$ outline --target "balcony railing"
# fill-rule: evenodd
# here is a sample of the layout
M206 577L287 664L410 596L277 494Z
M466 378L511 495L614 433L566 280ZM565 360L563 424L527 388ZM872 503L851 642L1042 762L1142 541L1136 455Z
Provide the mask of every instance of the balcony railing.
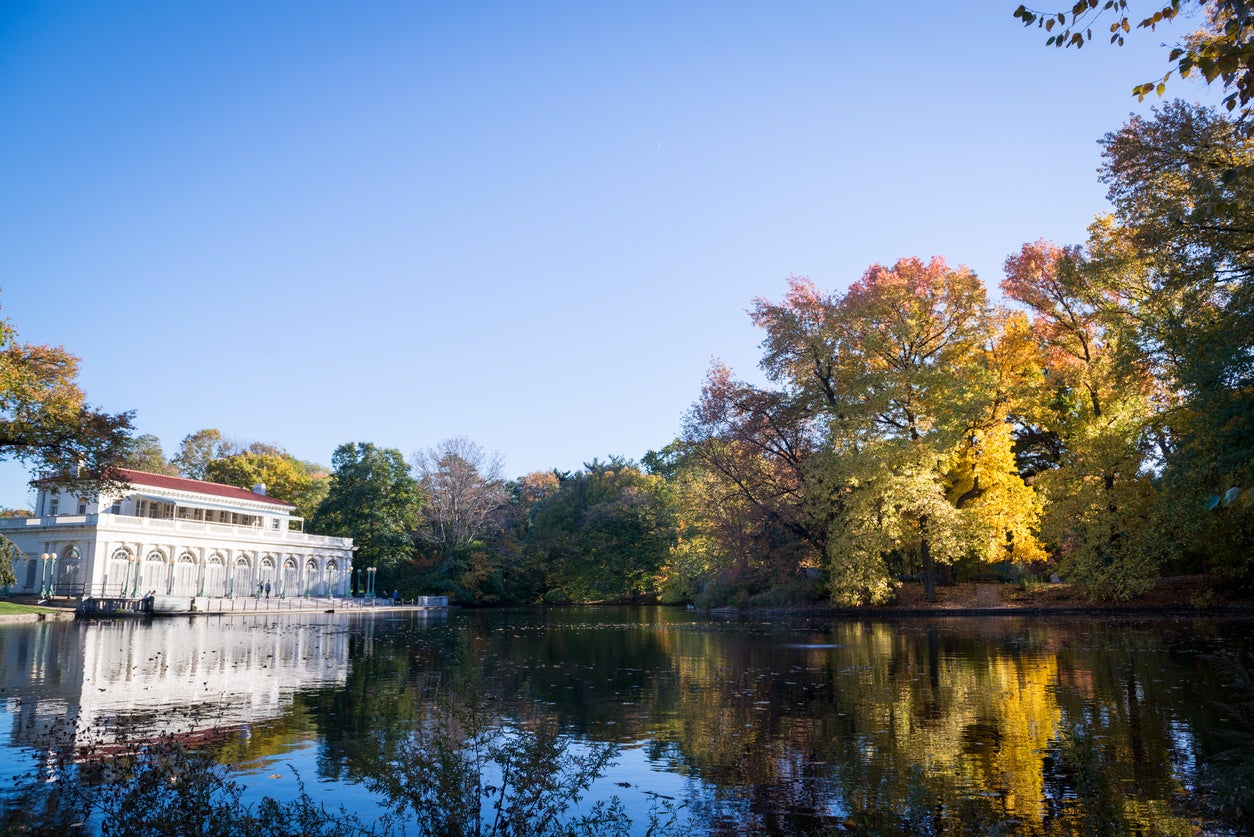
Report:
M157 518L105 514L67 515L38 518L12 518L0 519L0 530L21 530L30 527L63 526L89 527L96 526L112 530L133 531L174 531L187 534L222 535L295 545L348 547L352 539L327 536L312 535L301 531L254 526L241 526L218 522L213 523L177 518Z

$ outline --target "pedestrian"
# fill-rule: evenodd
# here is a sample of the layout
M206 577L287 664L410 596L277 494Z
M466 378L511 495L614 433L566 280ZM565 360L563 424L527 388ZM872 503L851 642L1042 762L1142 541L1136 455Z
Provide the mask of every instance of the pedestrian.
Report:
M270 598L271 588L270 580L266 580L264 587L266 600Z

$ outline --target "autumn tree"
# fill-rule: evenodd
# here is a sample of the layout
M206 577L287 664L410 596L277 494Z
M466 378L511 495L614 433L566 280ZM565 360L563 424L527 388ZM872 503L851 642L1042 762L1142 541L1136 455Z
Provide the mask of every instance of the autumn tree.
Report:
M1010 351L999 331L1005 320L988 305L983 284L966 268L951 269L938 257L929 262L905 258L890 268L875 265L842 296L821 294L808 280L793 279L783 303L758 300L753 311L756 323L765 330L763 370L824 424L821 500L832 513L825 555L833 594L846 601L881 601L892 594L894 572L915 568L921 573L928 596L933 598L937 564L952 564L962 559L1003 560L1008 552L1023 561L1038 558L1033 497L1015 471L1007 427L1012 394L1032 369L1021 350Z
M132 413L108 414L90 407L76 382L79 359L60 347L20 343L11 322L0 319L0 459L17 460L38 473L82 494L125 485L111 475L111 468L121 465L131 448Z
M905 258L890 268L873 265L837 304L832 317L837 349L832 361L834 384L830 401L837 468L848 488L847 511L841 517L845 536L833 542L832 566L838 582L873 599L883 597L888 584L882 558L893 553L915 553L928 598L934 598L936 563L951 564L980 549L976 522L949 493L955 454L980 427L981 419L996 417L990 405L996 395L983 352L996 338L983 284L968 269L950 269L941 258L927 262ZM1010 470L1004 450L984 447L983 456L1002 455L1001 470ZM985 490L976 478L968 496L975 497Z
M509 595L507 588L517 586L505 579L507 575L516 576L519 568L519 546L502 527L506 525L505 509L511 498L501 474L502 466L499 454L489 454L465 436L446 440L433 448L415 453L411 465L426 498L417 534L421 551L414 576L421 589L442 592L461 602L494 603Z
M354 568L377 567L380 571L379 585L395 585L401 565L409 561L413 553L413 541L423 500L421 490L399 451L366 443L348 443L338 447L332 457L331 485L327 496L319 505L310 522L309 529L312 533L354 538Z
M213 460L205 467L203 479L251 490L259 485L263 486L267 495L295 505L302 516L310 516L317 506L301 508L301 500L306 498L314 482L304 463L284 452L255 452L247 450Z
M824 488L825 471L815 466L823 443L823 428L804 401L787 392L757 387L735 378L726 366L716 363L707 375L700 398L685 417L682 436L670 450L654 454L651 468L675 483L674 492L681 526L676 551L668 565L668 595L695 599L704 604L726 604L800 581L807 568L817 568L825 551L833 513L833 494Z
M1095 261L1084 251L1036 241L1006 260L1003 292L1028 307L1033 317L1032 329L1042 351L1050 389L1046 403L1050 414L1040 418L1061 438L1061 452L1056 466L1036 476L1036 484L1045 497L1044 532L1064 571L1096 597L1129 598L1154 585L1159 558L1141 535L1155 488L1144 467L1150 455L1146 430L1155 410L1156 391L1153 378L1128 328L1134 306L1127 291L1140 273L1131 269L1125 276L1111 265Z

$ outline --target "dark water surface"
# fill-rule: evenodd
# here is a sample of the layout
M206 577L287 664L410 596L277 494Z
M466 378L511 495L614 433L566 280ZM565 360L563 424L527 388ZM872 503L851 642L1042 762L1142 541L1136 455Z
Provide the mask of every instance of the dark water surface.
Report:
M293 796L300 778L315 797L372 819L385 805L365 786L388 767L385 753L414 729L444 686L469 677L489 714L505 723L548 717L574 742L617 744L617 762L592 789L591 799L619 796L643 834L650 800L672 799L696 833L1146 833L1223 833L1250 827L1239 819L1254 753L1254 620L1232 618L954 618L859 621L791 618L728 619L664 608L565 608L364 616L339 614L0 625L0 695L9 721L0 748L0 791L36 768L39 753L80 740L142 739L160 732L177 732L190 746L212 746L248 788L246 799ZM209 742L201 733L212 726L228 733Z

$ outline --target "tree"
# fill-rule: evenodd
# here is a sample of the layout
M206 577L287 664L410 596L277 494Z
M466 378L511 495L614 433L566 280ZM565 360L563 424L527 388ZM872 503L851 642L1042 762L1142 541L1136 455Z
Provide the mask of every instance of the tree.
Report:
M59 347L19 343L10 321L0 319L0 459L16 459L51 480L53 484L71 486L79 494L90 494L105 488L122 488L126 485L110 470L122 463L131 448L132 413L107 414L90 407L76 381L79 359Z
M675 499L682 509L679 547L668 573L684 595L699 599L704 604L724 604L799 580L807 569L817 567L826 549L837 497L825 484L826 472L817 466L824 441L823 425L805 399L787 391L763 389L735 379L727 367L716 363L707 374L701 397L685 417L683 432L667 466L670 478L680 483ZM662 463L654 456L654 469Z
M126 456L122 464L127 468L157 474L175 475L179 472L174 465L166 461L159 438L151 434L143 434L132 439Z
M462 602L491 603L507 596L507 587L516 587L520 568L518 544L495 536L504 535L510 494L501 475L501 462L498 454L488 454L479 446L464 436L443 441L435 448L415 453L412 464L425 498L418 535L422 547L417 569L417 578L421 588L441 591Z
M1151 118L1135 118L1105 137L1101 175L1114 209L1113 216L1094 226L1089 246L1094 258L1112 269L1137 276L1130 312L1122 319L1170 399L1162 403L1151 431L1156 439L1155 464L1164 487L1156 527L1173 533L1171 545L1198 544L1185 555L1196 566L1254 578L1254 361L1254 142L1230 119L1210 109L1174 102L1155 110Z
M310 531L320 534L354 538L355 548L353 563L355 568L376 567L380 570L380 583L393 584L400 565L413 556L413 541L423 500L420 487L409 471L400 452L394 449L377 447L369 443L348 443L338 447L333 455L331 485L327 496L319 505L310 523Z
M1037 241L1007 259L1003 289L1008 296L1028 306L1033 314L1033 334L1039 342L1052 392L1047 400L1051 414L1040 418L1061 438L1061 453L1056 467L1038 475L1035 483L1045 496L1044 535L1061 561L1062 571L1086 588L1093 597L1127 599L1153 586L1160 557L1148 539L1144 518L1156 489L1144 469L1150 455L1146 431L1163 394L1157 391L1151 371L1133 336L1131 322L1137 309L1129 292L1140 274L1136 269L1117 270L1113 264L1095 260L1079 248L1063 248Z
M191 479L204 480L210 463L215 460L229 455L234 452L230 443L223 440L222 435L216 428L206 428L184 437L180 444L178 453L171 459L171 463L177 466L181 475Z
M1189 5L1203 10L1206 16L1205 25L1186 37L1170 52L1169 59L1175 66L1162 77L1135 86L1132 92L1142 99L1150 93L1163 94L1166 83L1174 73L1185 79L1195 71L1209 84L1219 80L1227 93L1222 102L1228 111L1238 111L1245 117L1250 116L1254 91L1254 4L1246 0L1167 0L1164 5L1154 4L1152 12L1137 23L1135 28L1154 30L1161 24L1175 21ZM1047 45L1081 48L1093 38L1093 25L1109 12L1114 16L1107 29L1112 44L1122 45L1133 27L1128 16L1128 0L1078 0L1069 11L1040 12L1020 5L1013 13L1026 27L1034 24L1048 32ZM1247 133L1254 129L1253 122L1245 126Z
M917 259L901 260L891 268L875 265L847 292L835 311L834 324L840 336L839 352L833 360L835 387L832 400L839 420L836 449L844 454L854 486L844 523L856 531L837 541L834 569L849 574L874 597L882 588L882 571L873 572L875 554L916 549L928 599L934 598L935 562L953 563L970 549L970 533L956 507L947 500L941 463L961 442L970 422L986 408L987 390L978 352L991 339L990 314L981 282L966 268L952 270L937 257L927 264Z
M754 321L766 331L764 369L771 379L785 384L792 400L824 425L823 453L811 469L810 485L823 487L812 502L829 510L826 558L833 595L852 602L880 601L891 595L893 571L917 567L932 598L937 564L951 564L968 556L987 561L1005 559L1007 538L1029 559L1037 557L1033 495L1016 475L1007 431L1012 395L1025 374L1021 351L1011 351L1000 331L1007 321L988 306L982 283L966 268L950 269L941 258L931 260L903 259L890 268L875 264L843 297L821 294L808 280L794 279L782 304L759 300L754 307Z
M426 499L423 509L420 537L446 551L467 545L477 540L485 533L493 516L508 500L508 493L501 475L502 465L499 454L488 455L481 447L465 437L447 439L435 448L415 453L413 467Z
M211 461L206 465L203 478L208 481L221 483L251 490L258 485L263 485L268 496L296 505L302 516L308 516L316 507L301 510L300 502L311 489L313 480L303 463L284 452L280 453L244 451Z
M613 456L608 462L586 462L583 471L560 477L558 489L535 507L531 548L533 556L547 571L548 598L579 601L630 600L655 591L655 578L674 542L674 514L666 499L661 478L644 474L633 462Z
M1125 598L1151 587L1161 568L1218 570L1235 576L1254 577L1254 491L1254 226L1254 141L1236 122L1211 109L1172 102L1147 117L1136 117L1104 138L1101 175L1114 211L1091 224L1086 246L1064 248L1037 241L1008 260L1004 291L1031 309L1034 329L1049 374L1046 395L1032 421L1053 444L1050 456L1039 458L1035 482L1046 498L1043 530L1064 571L1098 597Z

